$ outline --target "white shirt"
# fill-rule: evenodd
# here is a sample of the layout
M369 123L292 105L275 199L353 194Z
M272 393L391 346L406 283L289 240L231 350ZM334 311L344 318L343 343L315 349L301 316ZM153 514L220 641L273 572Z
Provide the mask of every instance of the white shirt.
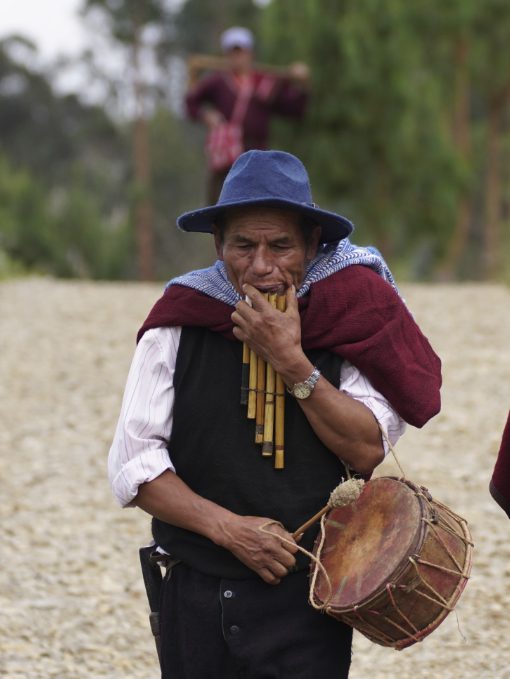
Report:
M181 327L164 327L147 330L137 346L128 376L120 415L108 460L108 475L113 492L120 505L129 506L137 494L139 485L152 480L168 469L175 472L167 446L172 432L174 394L173 379L177 354L181 333ZM339 388L348 395L366 405L372 412L393 446L403 433L406 425L381 394L374 389L368 379L351 364L344 360L341 369ZM383 441L386 454L388 445Z

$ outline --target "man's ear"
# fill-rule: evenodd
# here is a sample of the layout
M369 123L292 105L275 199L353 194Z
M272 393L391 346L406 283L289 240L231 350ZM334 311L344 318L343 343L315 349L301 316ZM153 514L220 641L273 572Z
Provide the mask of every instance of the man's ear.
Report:
M212 226L212 231L214 238L215 247L217 256L220 261L223 261L223 240L220 231L214 223Z
M307 246L307 250L306 254L309 261L313 260L317 254L319 244L322 230L320 226L314 226Z

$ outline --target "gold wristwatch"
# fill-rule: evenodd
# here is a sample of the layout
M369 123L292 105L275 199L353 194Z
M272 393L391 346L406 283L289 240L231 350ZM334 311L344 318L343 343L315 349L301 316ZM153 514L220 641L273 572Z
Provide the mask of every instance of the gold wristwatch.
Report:
M305 399L309 397L313 391L319 379L321 374L319 370L315 367L311 374L307 379L302 382L295 383L292 387L287 387L287 391L291 394L298 399Z

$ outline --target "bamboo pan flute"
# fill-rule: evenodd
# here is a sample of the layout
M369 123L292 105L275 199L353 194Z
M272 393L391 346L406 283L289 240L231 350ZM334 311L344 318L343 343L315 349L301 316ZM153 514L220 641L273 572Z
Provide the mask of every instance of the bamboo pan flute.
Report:
M284 429L285 387L282 377L275 370L244 343L243 348L241 392L241 404L247 406L247 418L255 420L255 442L261 445L261 452L264 457L274 457L274 469L284 469ZM265 297L273 307L281 311L285 311L286 305L286 295L266 294Z

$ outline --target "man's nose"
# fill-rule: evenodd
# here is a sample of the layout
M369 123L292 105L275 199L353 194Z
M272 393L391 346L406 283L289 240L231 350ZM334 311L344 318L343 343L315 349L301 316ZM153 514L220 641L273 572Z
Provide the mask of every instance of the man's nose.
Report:
M256 249L253 256L252 263L252 269L255 274L259 276L266 275L272 271L273 267L272 259L271 254L266 248L260 248Z

